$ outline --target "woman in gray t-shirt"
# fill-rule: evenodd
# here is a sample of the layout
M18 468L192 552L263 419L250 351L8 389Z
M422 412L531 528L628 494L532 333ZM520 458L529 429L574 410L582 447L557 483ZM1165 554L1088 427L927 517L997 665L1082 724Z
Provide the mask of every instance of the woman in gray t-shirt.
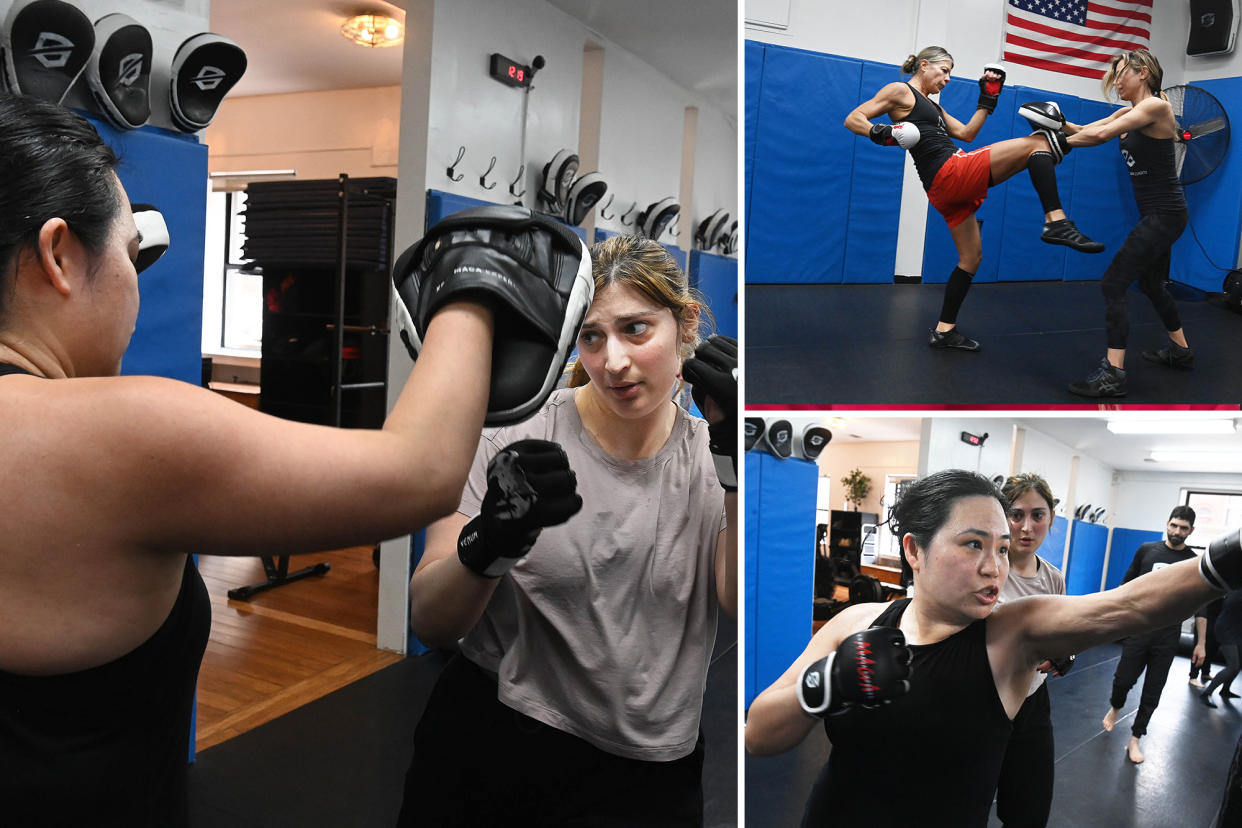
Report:
M527 421L484 434L457 513L432 525L411 586L412 628L425 643L460 644L460 653L445 666L416 731L400 825L694 825L702 822L703 740L698 726L719 608L736 613L736 346L717 336L698 346L701 310L684 274L659 243L620 235L592 248L596 293L577 340L579 357L570 382ZM550 441L564 449L583 508L562 525L549 526L498 578L493 567L471 567L459 547L479 545L469 528L494 500L488 478L493 459L530 440ZM684 372L712 426L675 403Z
M1049 696L1045 681L1046 674L1059 667L1045 661L1033 680L1030 692L1013 721L1013 730L1005 756L997 791L997 816L1006 827L1046 825L1052 800L1054 770L1054 748ZM1031 595L1065 594L1065 579L1060 570L1037 554L1052 524L1056 501L1047 482L1038 474L1024 473L1008 477L1001 490L1012 505L1007 516L1010 525L1009 576L1001 590L998 604Z

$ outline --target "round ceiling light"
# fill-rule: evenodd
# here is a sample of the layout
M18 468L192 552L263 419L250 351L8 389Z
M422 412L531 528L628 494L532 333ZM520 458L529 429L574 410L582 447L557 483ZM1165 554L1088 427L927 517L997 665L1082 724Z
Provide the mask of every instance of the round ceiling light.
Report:
M342 35L352 42L365 47L385 47L397 45L403 41L404 29L402 22L383 15L361 14L347 19L341 28Z

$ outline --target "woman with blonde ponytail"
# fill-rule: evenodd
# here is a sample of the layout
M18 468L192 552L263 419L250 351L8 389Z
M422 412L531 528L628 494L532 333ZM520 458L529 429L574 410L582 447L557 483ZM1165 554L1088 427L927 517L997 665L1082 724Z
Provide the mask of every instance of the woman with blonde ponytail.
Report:
M1063 153L1052 145L1053 137L1035 134L1002 141L968 152L958 149L952 139L972 143L996 105L1005 80L1005 68L998 64L985 64L976 111L965 124L958 120L929 98L947 87L955 61L943 47L930 46L904 60L902 71L912 76L908 82L888 83L871 99L856 107L845 120L844 127L881 145L897 145L909 151L930 203L946 221L959 259L948 279L938 322L930 332L929 347L977 352L981 345L957 328L957 315L982 260L982 240L975 213L982 205L990 188L1027 169L1041 204L1045 222L1040 240L1088 253L1103 252L1104 246L1081 233L1062 209L1054 169ZM871 123L885 114L892 123Z
M1157 59L1145 49L1116 54L1101 83L1107 96L1112 93L1128 104L1105 118L1086 125L1065 124L1070 146L1097 146L1119 137L1120 151L1128 170L1141 217L1103 275L1101 288L1104 295L1107 348L1099 367L1084 380L1069 384L1069 391L1085 397L1121 397L1127 394L1127 375L1124 368L1130 316L1125 298L1128 287L1135 280L1152 303L1168 333L1169 341L1162 347L1141 352L1144 359L1176 369L1191 370L1195 356L1187 341L1175 302L1166 287L1172 244L1180 237L1188 221L1188 213L1175 162L1174 141L1179 128L1171 105L1161 90L1163 72Z

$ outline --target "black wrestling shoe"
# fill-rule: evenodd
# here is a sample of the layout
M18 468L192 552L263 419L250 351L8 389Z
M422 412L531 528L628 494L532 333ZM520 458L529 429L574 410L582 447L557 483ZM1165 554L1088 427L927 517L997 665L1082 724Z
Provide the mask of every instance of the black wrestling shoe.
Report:
M1170 342L1167 347L1156 350L1146 350L1141 353L1142 357L1149 361L1182 370L1193 370L1194 354L1192 349L1179 346L1175 343Z
M976 352L981 348L978 342L964 335L956 327L944 332L939 332L932 328L929 343L929 347L941 349L951 349Z
M1105 245L1090 239L1079 231L1071 219L1066 219L1051 221L1045 223L1041 236L1043 242L1067 246L1084 253L1098 253L1104 251Z
M1106 358L1101 361L1100 367L1093 373L1088 376L1086 380L1072 383L1067 387L1070 392L1081 396L1097 398L1106 397L1121 397L1126 395L1126 372L1111 365Z
M1205 691L1198 694L1200 699L1203 703L1209 707L1214 708L1218 706L1210 697Z

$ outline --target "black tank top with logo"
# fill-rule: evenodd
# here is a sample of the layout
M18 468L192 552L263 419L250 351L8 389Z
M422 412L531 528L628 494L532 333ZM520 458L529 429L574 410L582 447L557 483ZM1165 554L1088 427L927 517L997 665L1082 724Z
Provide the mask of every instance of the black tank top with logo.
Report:
M967 828L986 827L1012 725L996 689L986 649L986 620L979 620L938 643L911 647L913 657L909 693L877 709L854 708L825 718L824 727L832 746L829 759L816 782L804 816L803 826L939 826ZM871 626L896 627L911 599L896 601L878 616Z
M1173 139L1156 139L1145 135L1139 130L1132 130L1120 138L1120 150L1128 169L1136 201L1141 215L1156 213L1181 213L1187 210L1182 187L1178 180L1175 161Z
M929 189L936 175L947 159L959 150L948 136L942 108L924 95L907 82L914 96L914 106L910 113L901 120L912 123L918 128L920 136L919 142L909 151L925 191Z
M191 557L187 556L181 587L172 609L160 628L137 648L112 662L70 674L32 676L0 671L0 824L19 826L117 826L149 828L188 825L187 778L190 731L197 675L209 634L211 611L207 591ZM30 373L16 366L0 363L0 376Z

